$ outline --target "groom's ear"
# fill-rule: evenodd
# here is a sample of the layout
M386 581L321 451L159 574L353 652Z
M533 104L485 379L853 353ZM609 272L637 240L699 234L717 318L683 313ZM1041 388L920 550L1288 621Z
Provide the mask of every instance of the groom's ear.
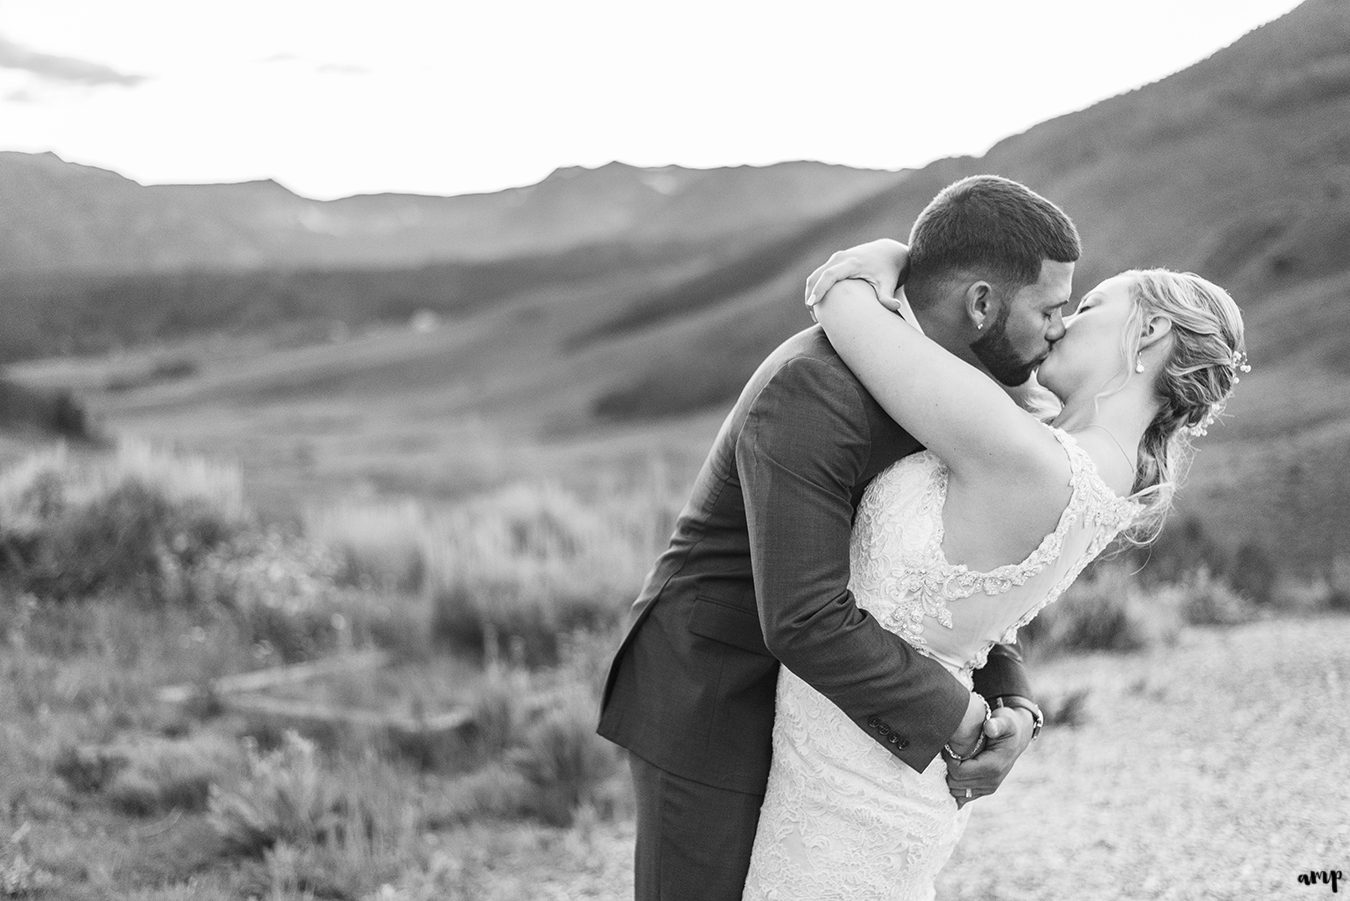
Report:
M997 299L992 285L986 281L977 280L967 285L962 296L967 317L971 323L977 330L982 328L988 323L993 321L997 312Z

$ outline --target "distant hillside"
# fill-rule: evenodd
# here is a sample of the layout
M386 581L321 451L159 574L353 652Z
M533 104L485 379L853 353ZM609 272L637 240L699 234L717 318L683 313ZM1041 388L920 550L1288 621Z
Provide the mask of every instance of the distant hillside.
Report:
M1195 268L1220 278L1257 303L1265 292L1344 271L1350 260L1350 6L1343 0L1309 0L1282 18L1257 29L1230 47L1167 79L1038 126L993 148L981 164L1031 183L1066 205L1082 228L1091 262L1089 277L1130 265L1157 263Z
M1196 270L1231 288L1257 326L1274 319L1277 332L1254 327L1251 354L1259 360L1312 353L1323 364L1342 367L1350 331L1350 304L1338 304L1319 316L1319 329L1292 333L1275 308L1290 294L1350 271L1350 41L1350 6L1341 0L1310 0L1286 16L1255 31L1196 66L1154 84L1041 125L995 146L986 157L938 161L873 199L812 228L814 247L785 243L777 265L753 264L760 277L725 299L725 309L710 312L681 347L656 330L647 337L665 353L649 367L653 377L675 387L685 378L669 358L694 358L693 346L706 365L709 349L723 345L727 320L755 321L761 336L747 359L725 361L725 390L729 395L753 367L753 358L803 322L793 303L800 281L799 253L819 259L837 247L863 237L904 236L917 213L941 186L969 173L993 172L1023 181L1062 205L1074 218L1085 240L1085 254L1075 278L1078 291L1123 268L1160 265ZM726 282L739 282L747 269L737 266L721 274ZM628 341L644 343L642 333L630 331Z
M5 300L6 327L0 332L0 363L56 354L99 353L204 334L258 335L285 330L294 335L326 335L333 331L407 320L422 312L461 318L497 303L518 301L531 291L553 291L600 276L613 285L634 290L661 283L664 272L682 273L710 259L725 261L715 240L702 245L681 243L591 245L561 252L497 260L438 263L408 268L356 269L340 268L220 270L114 275L40 275L0 280Z
M134 273L203 269L302 268L321 266L403 266L434 261L495 258L550 253L598 242L655 243L786 233L799 223L836 211L903 178L903 174L805 162L705 170L668 167L648 170L615 163L596 169L560 169L539 184L493 193L454 197L384 194L322 202L302 198L272 181L221 185L144 186L106 170L67 163L54 155L0 152L0 271L7 274Z

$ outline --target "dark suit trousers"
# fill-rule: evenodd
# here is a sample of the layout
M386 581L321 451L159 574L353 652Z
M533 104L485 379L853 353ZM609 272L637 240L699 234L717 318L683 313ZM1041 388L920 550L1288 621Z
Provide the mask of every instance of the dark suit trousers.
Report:
M635 901L740 901L748 868L763 796L716 788L676 776L630 754L629 758L635 789L637 808L637 831L635 861Z

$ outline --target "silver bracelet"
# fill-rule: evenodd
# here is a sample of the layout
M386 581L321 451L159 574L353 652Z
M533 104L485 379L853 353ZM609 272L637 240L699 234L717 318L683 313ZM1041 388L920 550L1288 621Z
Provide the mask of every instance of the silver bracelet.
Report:
M982 727L973 747L969 754L963 756L956 753L949 742L944 745L945 752L954 760L960 762L973 758L985 749L987 742L987 737ZM984 722L988 722L992 717L992 712L988 701L981 695L977 695L983 701L985 708Z

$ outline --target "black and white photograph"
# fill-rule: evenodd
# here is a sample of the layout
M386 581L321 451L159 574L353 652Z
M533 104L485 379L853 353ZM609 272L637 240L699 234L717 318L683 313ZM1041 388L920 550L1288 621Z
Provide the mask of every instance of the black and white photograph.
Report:
M1254 901L1337 897L1350 874L1350 0L1141 0L1133 4L1035 3L555 2L8 0L0 4L0 898L76 901Z

